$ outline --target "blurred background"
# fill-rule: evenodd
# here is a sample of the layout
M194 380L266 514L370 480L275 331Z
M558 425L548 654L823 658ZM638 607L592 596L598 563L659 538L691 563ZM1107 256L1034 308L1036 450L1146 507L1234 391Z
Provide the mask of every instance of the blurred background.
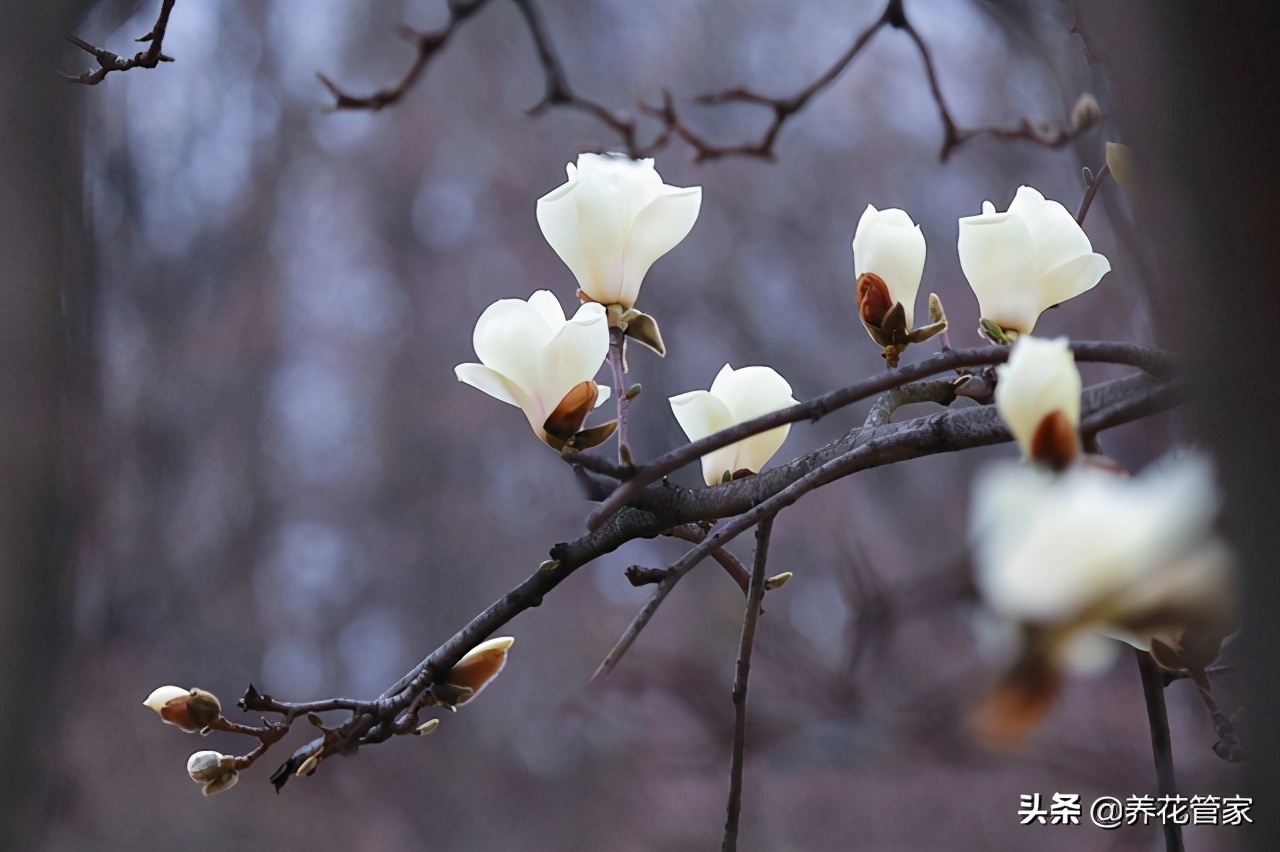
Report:
M401 738L334 762L274 795L267 776L309 734L299 728L226 794L203 800L183 769L192 750L248 751L253 742L220 734L202 740L162 726L140 703L159 684L201 685L232 706L249 682L280 699L371 698L537 566L553 543L578 537L589 509L567 466L534 438L521 414L454 380L453 365L472 360L471 327L490 302L550 288L571 310L576 283L538 231L534 207L580 152L617 148L611 130L571 111L525 116L544 91L532 44L514 5L496 1L461 28L402 103L378 113L332 112L316 71L357 95L397 81L415 54L395 28L442 26L443 3L296 0L178 0L163 47L177 62L111 76L99 87L57 91L78 133L51 174L69 179L61 226L85 236L55 249L68 293L41 316L67 318L51 373L70 390L41 409L68 448L59 465L69 497L49 525L66 550L37 582L0 563L10 602L30 593L20 643L39 646L33 666L63 708L56 735L37 736L34 820L48 849L699 850L717 847L724 818L742 593L709 561L680 585L613 675L588 689L587 678L650 592L624 580L625 567L674 562L685 545L666 539L633 543L585 568L505 630L517 638L511 664L487 693L425 740ZM1155 781L1137 668L1128 654L1101 679L1072 681L1047 721L1018 753L988 753L968 741L964 719L990 676L975 648L963 542L970 480L978 466L1016 453L1006 445L873 470L819 491L776 523L769 569L797 575L768 601L753 666L742 844L743 850L1158 849L1158 828L1018 827L1019 794L1154 795ZM804 399L884 369L855 315L850 238L866 204L907 209L930 246L922 291L941 295L957 346L976 344L977 309L955 258L956 220L1029 184L1074 211L1082 198L1081 166L1101 167L1104 141L1125 139L1112 117L1112 83L1076 10L1058 3L908 1L906 10L932 52L948 104L962 127L1015 126L1023 117L1063 126L1078 95L1093 92L1109 117L1063 150L979 137L939 162L943 132L918 54L904 34L887 29L780 134L776 162L734 159L697 164L679 141L656 156L667 184L703 186L703 210L690 236L649 272L638 306L661 321L669 356L633 351L630 377L645 387L632 412L632 446L643 460L684 442L665 397L708 385L722 365L771 364ZM671 89L691 127L725 145L756 137L770 116L753 106L695 107L692 96L741 84L770 96L794 93L824 71L882 11L881 2L542 2L546 25L577 93L622 111ZM1152 253L1117 185L1104 184L1085 229L1114 269L1095 290L1042 317L1038 334L1154 342ZM1167 690L1182 792L1235 794L1240 774L1210 751L1215 736L1190 682ZM152 26L159 2L83 4L75 33L121 53ZM1103 436L1107 453L1136 469L1193 436L1181 415L1163 415ZM866 404L794 428L777 459L800 456L861 422ZM20 751L35 731L18 680L5 684L6 735ZM44 45L27 73L81 72L92 58ZM1229 849L1242 829L1188 827L1188 849ZM1239 676L1223 674L1220 700L1229 713L1239 704ZM1086 366L1086 384L1124 372ZM675 479L697 486L696 465Z

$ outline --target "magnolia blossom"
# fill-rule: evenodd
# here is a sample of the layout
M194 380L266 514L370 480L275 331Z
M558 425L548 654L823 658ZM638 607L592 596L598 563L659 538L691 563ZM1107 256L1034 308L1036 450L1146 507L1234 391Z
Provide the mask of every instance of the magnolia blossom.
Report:
M994 392L997 409L1022 449L1024 457L1045 462L1060 470L1076 457L1079 446L1078 429L1080 418L1082 382L1066 337L1051 340L1026 336L1018 339L1014 344L1007 364L997 367L998 381Z
M695 390L669 398L675 417L690 440L695 441L735 425L795 404L790 385L772 368L765 366L749 366L735 370L727 363L715 378L709 391ZM708 485L715 485L743 471L756 473L782 445L789 431L788 423L709 453L702 458L704 478Z
M865 273L872 273L880 279L887 289L882 309L875 312L881 314L869 321L878 326L884 314L895 302L903 305L906 330L913 326L915 301L921 280L926 256L926 244L922 231L903 210L892 208L881 211L869 204L859 220L852 244L855 276L860 279ZM869 319L863 311L864 323Z
M559 448L579 430L588 412L608 398L610 389L592 381L605 359L610 344L604 307L595 303L582 304L572 319L567 321L560 303L549 290L535 292L528 300L504 299L489 306L478 319L473 335L473 346L482 363L465 363L455 367L456 378L522 410L536 434L544 441Z
M958 247L961 266L979 302L981 317L1008 332L1030 334L1041 312L1091 289L1110 268L1107 258L1092 251L1091 243L1071 214L1059 202L1046 200L1038 191L1022 185L1006 213L997 213L991 202L984 202L982 215L960 218Z
M1115 646L1097 640L1098 629L1122 633L1136 645L1152 651L1155 640L1181 659L1181 668L1201 668L1211 662L1221 639L1234 628L1234 599L1231 563L1225 548L1211 532L1219 501L1207 461L1186 456L1162 463L1142 475L1130 478L1090 467L1077 467L1059 476L1028 466L1002 466L988 473L976 486L971 525L977 585L990 610L1005 620L1041 631L1042 647L1059 665L1078 670L1096 669L1109 660Z
M513 637L495 637L482 643L467 653L451 670L445 681L446 685L454 688L456 697L450 702L455 706L469 701L481 692L502 670L506 664L509 650L515 641Z
M188 689L172 685L157 687L144 701L144 705L158 713L166 723L172 724L189 733L200 731L214 723L221 715L220 702L215 695L199 688Z
M677 245L690 232L700 209L701 187L684 188L665 185L653 165L653 159L633 160L619 154L581 154L576 165L567 164L568 181L537 201L537 218L546 240L575 275L583 295L594 302L632 308L644 277L653 262Z

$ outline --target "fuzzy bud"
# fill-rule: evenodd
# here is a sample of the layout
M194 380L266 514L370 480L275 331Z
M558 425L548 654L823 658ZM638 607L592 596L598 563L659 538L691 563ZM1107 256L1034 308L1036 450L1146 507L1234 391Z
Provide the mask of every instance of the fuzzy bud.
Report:
M165 722L177 726L185 732L198 732L208 727L221 717L220 703L216 696L199 688L185 689L175 686L170 685L160 687L153 691L144 702L145 706L157 712Z

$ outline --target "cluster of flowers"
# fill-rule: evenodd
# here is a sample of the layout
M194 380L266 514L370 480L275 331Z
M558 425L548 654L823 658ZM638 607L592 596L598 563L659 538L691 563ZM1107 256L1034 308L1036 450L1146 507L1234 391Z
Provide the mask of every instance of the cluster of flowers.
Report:
M612 422L584 431L586 415L609 398L610 389L593 381L609 354L610 327L662 354L666 353L656 320L634 308L644 275L655 261L678 244L691 230L701 206L701 187L684 188L665 185L650 160L634 161L619 155L584 154L567 167L568 181L538 201L537 218L546 239L576 277L581 305L570 320L551 291L537 291L528 300L502 299L485 310L474 327L473 344L481 363L460 364L455 371L458 379L522 410L538 437L556 449L582 449L599 444L614 430ZM983 334L1002 343L1031 332L1041 311L1092 288L1110 267L1064 207L1024 185L1006 212L997 213L988 201L982 214L960 219L958 247L962 267L980 304ZM920 228L903 210L866 208L852 243L859 318L892 367L904 348L944 330L946 322L936 296L930 298L930 324L914 327L914 308L925 264L926 244ZM691 391L669 399L674 415L690 439L697 440L741 422L795 404L790 385L770 366L723 367L708 390ZM759 470L784 442L789 427L783 426L713 452L703 458L704 479L709 485Z

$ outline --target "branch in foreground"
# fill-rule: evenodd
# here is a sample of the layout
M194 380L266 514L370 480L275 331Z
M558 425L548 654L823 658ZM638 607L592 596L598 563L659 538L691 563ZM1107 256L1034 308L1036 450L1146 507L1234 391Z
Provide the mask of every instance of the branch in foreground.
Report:
M732 695L735 712L735 722L730 774L730 786L727 809L727 817L722 852L736 852L741 805L748 681L756 628L765 590L765 571L773 519L767 516L756 527L756 548L745 609L743 627Z
M748 511L782 491L829 458L860 442L865 447L838 472L827 469L833 477L897 461L1007 441L1011 437L992 407L976 407L937 414L870 430L856 430L841 441L767 473L694 492L674 489L658 484L644 490L636 505L650 504L653 508L626 507L577 540L553 546L549 561L471 620L379 697L345 722L294 751L271 779L279 789L301 768L316 766L311 760L349 752L412 730L407 724L415 709L461 658L515 616L540 604L544 597L580 567L636 538L653 538L673 526L709 518L739 515L733 522L755 524L764 515ZM1180 384L1135 375L1086 390L1082 407L1087 416L1108 409L1111 422L1126 422L1153 408L1167 408L1179 402ZM737 534L717 528L689 553L701 558ZM1126 363L1136 355L1127 351ZM1161 354L1146 349L1148 357Z
M915 364L889 370L856 384L754 419L678 448L636 469L634 475L625 482L588 517L588 529L595 529L620 508L630 502L647 486L708 453L778 426L807 419L816 421L830 412L913 381L955 369L1003 363L1008 357L1009 347L989 346L973 349L955 349L943 351ZM1137 367L1154 376L1167 377L1178 371L1171 356L1159 350L1126 343L1096 342L1072 342L1071 349L1078 362L1108 362Z
M162 53L162 45L171 12L176 0L163 0L157 19L150 32L135 41L149 43L148 49L126 59L115 53L95 46L72 33L67 34L67 39L78 48L94 56L99 64L100 68L78 75L60 74L68 82L89 85L98 85L111 71L125 71L137 67L154 68L161 62L174 62L173 58Z
M1164 696L1165 681L1163 671L1146 651L1135 649L1139 668L1150 730L1159 791L1162 796L1177 796L1170 734ZM1181 826L1171 820L1162 820L1165 852L1184 852Z

